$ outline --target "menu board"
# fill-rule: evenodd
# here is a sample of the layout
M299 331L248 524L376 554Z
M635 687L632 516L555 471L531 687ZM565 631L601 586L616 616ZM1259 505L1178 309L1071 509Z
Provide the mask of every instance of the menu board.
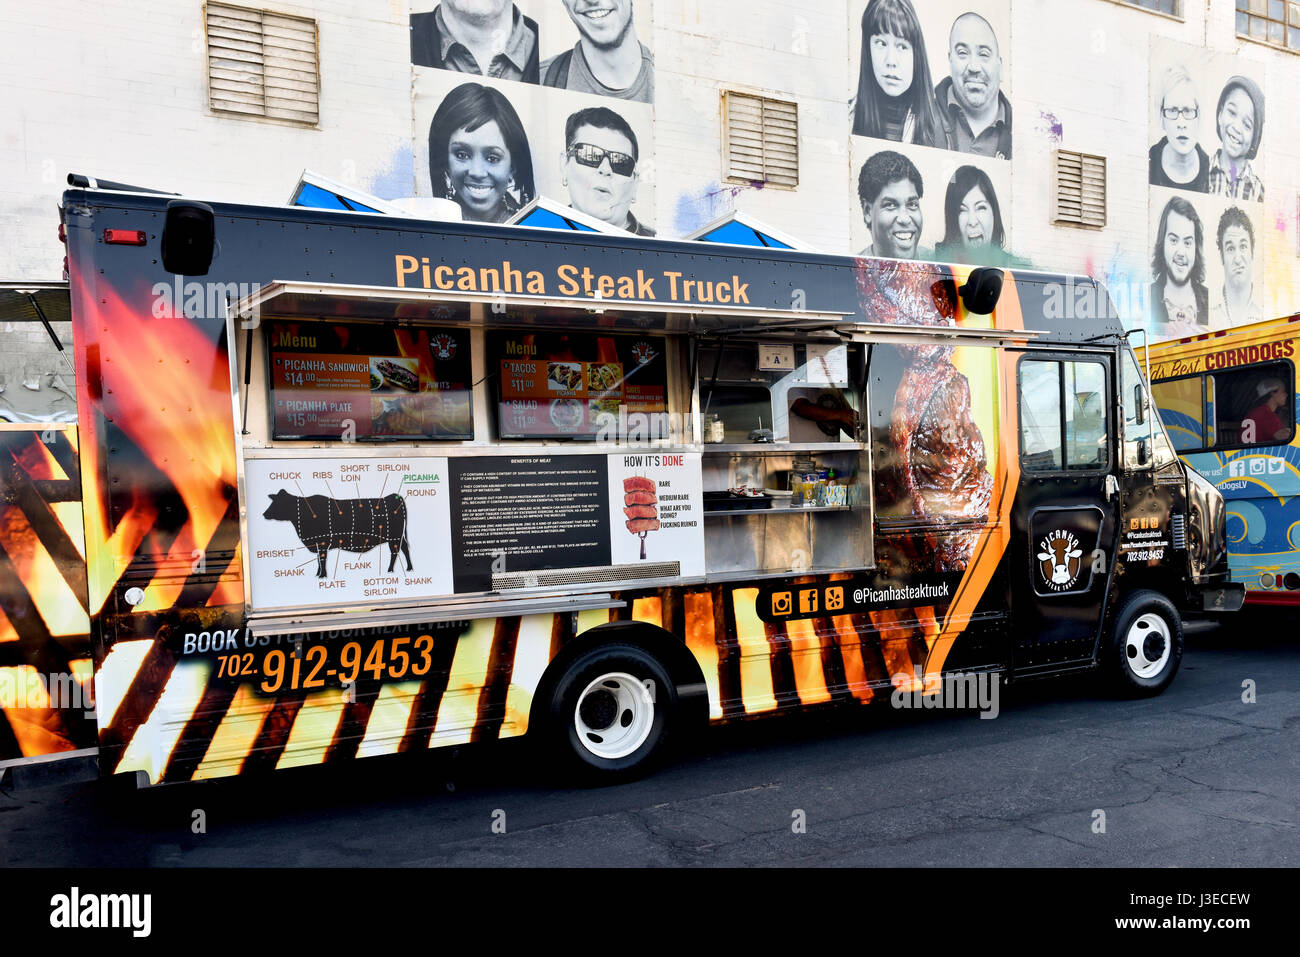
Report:
M399 328L381 324L277 321L266 323L266 343L269 358L272 430L274 439L336 439L366 441L414 439L469 439L473 437L469 335L463 329Z
M500 438L533 438L614 439L628 416L667 413L665 343L662 338L574 333L498 333L493 340L493 357L498 375L498 422Z
M246 474L250 603L257 610L343 605L360 607L431 600L451 595L499 590L498 575L515 576L514 587L528 587L528 573L552 570L622 568L628 579L644 578L676 563L679 576L704 576L704 556L701 454L681 452L488 456L369 456L341 449L321 455L247 459ZM609 576L576 574L570 581L579 583Z

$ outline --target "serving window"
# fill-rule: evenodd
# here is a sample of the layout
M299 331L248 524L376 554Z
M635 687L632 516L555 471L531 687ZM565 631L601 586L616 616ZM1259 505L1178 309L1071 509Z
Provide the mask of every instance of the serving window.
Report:
M265 323L265 351L267 356L271 437L276 440L354 440L358 441L465 440L473 438L471 352L469 331L455 328L405 327L368 323L275 320Z
M1152 395L1162 420L1169 430L1175 447L1180 453L1287 445L1294 439L1296 430L1294 369L1289 361L1278 361L1152 382Z

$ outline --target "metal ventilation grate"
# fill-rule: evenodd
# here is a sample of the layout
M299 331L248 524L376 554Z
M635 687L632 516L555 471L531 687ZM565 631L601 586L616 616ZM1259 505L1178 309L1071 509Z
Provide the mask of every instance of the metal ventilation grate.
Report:
M1105 227L1107 219L1106 157L1057 149L1054 154L1054 169L1051 217L1054 224L1101 228Z
M1175 514L1172 519L1172 527L1171 538L1172 548L1178 550L1182 550L1186 548L1186 521L1184 516L1180 514Z
M319 118L319 78L317 28L316 20L218 3L208 3L205 18L210 106L215 111L316 125Z
M723 92L723 120L725 177L731 181L756 182L788 188L797 188L799 162L798 111L796 103L727 91Z
M674 578L680 576L680 562L643 563L585 568L512 572L492 575L493 589L503 590L583 584Z

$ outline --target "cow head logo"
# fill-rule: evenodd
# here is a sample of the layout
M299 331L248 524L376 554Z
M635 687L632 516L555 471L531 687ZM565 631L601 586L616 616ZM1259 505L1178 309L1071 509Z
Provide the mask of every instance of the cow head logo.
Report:
M1078 580L1082 567L1082 550L1075 535L1068 531L1059 529L1050 533L1041 540L1037 556L1039 572L1048 588L1054 591L1066 591L1072 588Z
M638 365L644 365L650 362L656 355L656 353L650 344L643 341L639 341L632 347L632 354Z
M451 359L456 354L457 348L457 343L454 337L445 333L440 333L432 337L431 344L432 350L436 358L442 360Z

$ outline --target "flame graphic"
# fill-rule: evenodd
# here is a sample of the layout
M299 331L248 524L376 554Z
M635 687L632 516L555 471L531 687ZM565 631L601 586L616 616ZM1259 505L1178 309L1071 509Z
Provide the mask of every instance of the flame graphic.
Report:
M186 507L186 518L169 545L154 544L147 554L165 575L154 582L136 611L173 607L191 571L221 525L235 493L236 471L228 357L199 322L160 308L156 317L146 288L124 294L101 280L93 290L78 270L71 281L77 329L77 387L82 429L83 505L86 515L89 601L92 614L100 610L121 573L137 553L159 519L163 495L175 492ZM170 483L171 489L143 487L148 471L136 471L121 449L123 467L101 460L110 440L107 422L123 433ZM114 521L103 494L104 485L117 481L135 481L126 513ZM226 581L208 598L209 606L242 601L241 583ZM103 393L92 397L92 384Z

